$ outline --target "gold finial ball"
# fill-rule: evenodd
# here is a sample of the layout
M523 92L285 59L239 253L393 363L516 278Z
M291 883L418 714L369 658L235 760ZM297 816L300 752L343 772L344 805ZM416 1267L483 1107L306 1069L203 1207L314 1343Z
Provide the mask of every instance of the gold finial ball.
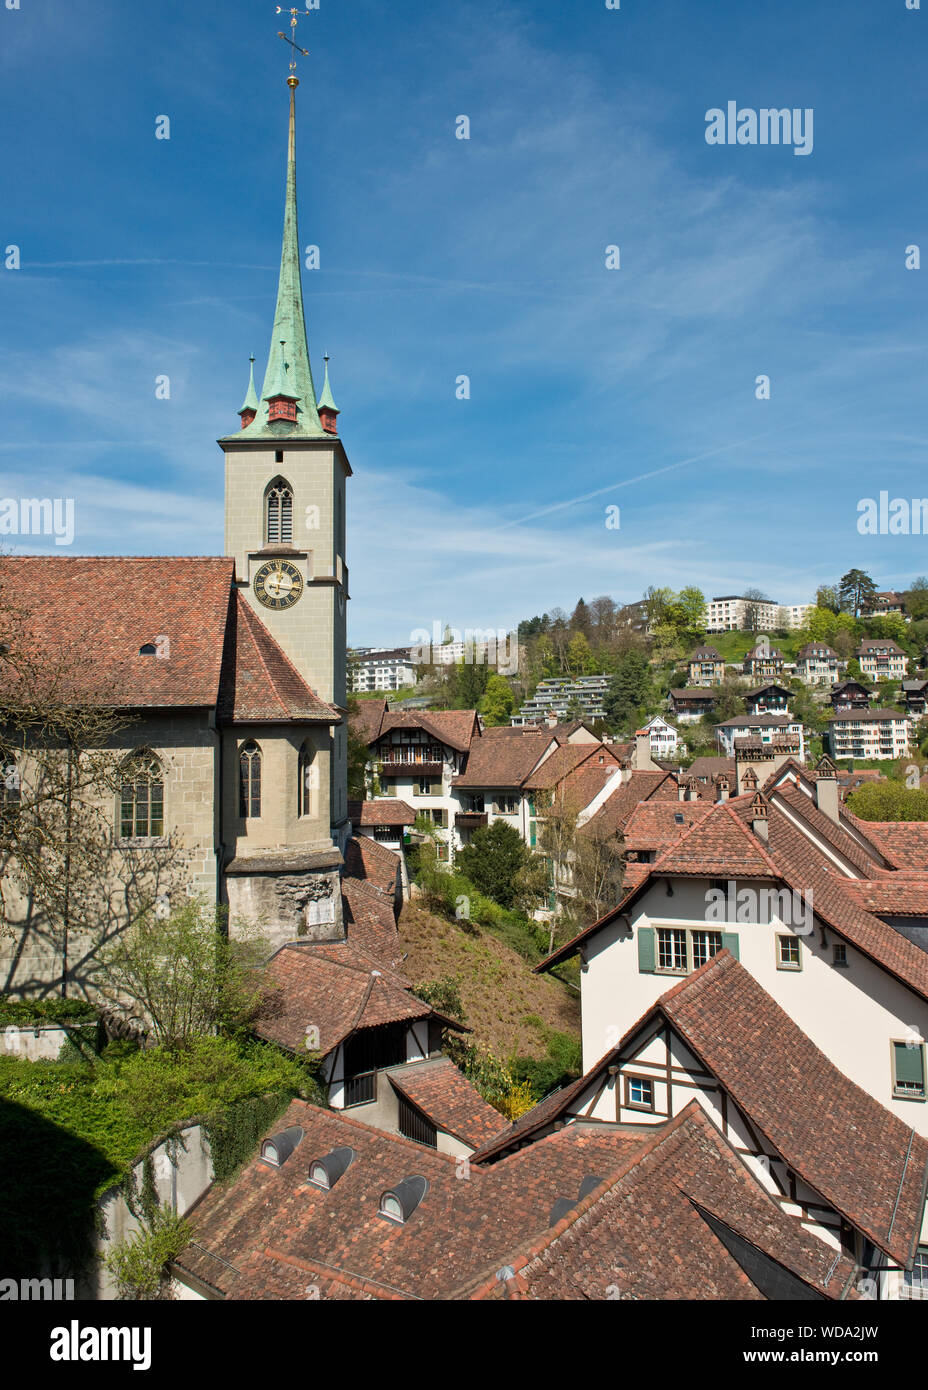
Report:
M294 75L290 75L287 80L287 84L292 90L299 86L299 79Z

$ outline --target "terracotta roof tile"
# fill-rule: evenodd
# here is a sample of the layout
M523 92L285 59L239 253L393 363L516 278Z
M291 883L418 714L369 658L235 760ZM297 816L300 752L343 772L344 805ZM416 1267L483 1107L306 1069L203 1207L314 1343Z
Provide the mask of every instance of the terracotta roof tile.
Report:
M485 1101L475 1087L448 1057L439 1057L425 1062L396 1069L389 1073L391 1084L441 1129L453 1135L475 1149L498 1132L502 1121L501 1115Z
M242 594L236 591L227 631L219 703L220 719L237 721L294 720L331 724L340 722L340 712L319 698L308 685L256 615Z
M414 824L416 812L403 800L392 798L379 798L372 800L348 800L348 816L354 825L363 827L372 826L398 826Z

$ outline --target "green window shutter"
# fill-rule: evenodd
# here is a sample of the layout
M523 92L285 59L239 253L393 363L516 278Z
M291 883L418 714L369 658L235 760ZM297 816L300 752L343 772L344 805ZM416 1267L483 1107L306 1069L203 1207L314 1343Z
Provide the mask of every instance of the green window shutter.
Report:
M638 932L638 964L640 973L655 973L656 964L655 929L650 927L639 927Z
M722 933L722 948L728 950L736 960L740 960L739 943L739 937L737 933Z
M914 1083L920 1086L924 1085L924 1053L921 1045L909 1047L904 1043L894 1043L896 1081L901 1082Z

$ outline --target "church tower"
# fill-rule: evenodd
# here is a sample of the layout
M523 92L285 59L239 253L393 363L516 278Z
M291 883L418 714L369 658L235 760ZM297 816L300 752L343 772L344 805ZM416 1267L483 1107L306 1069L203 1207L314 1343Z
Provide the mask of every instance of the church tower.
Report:
M242 428L218 441L225 455L225 554L235 558L237 581L245 597L311 687L325 702L346 709L346 616L348 573L345 561L345 488L352 470L338 432L337 417L326 364L324 391L317 400L311 367L303 304L295 170L295 92L299 82L291 69L288 152L283 241L276 309L260 398L255 389L253 360L247 396L239 412ZM331 817L333 840L343 849L347 823L347 729L344 721L332 731Z

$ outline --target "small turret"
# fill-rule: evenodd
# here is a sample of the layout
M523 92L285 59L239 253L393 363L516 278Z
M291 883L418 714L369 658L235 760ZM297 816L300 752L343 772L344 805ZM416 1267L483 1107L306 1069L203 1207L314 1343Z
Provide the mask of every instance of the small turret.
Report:
M338 429L337 422L337 417L340 412L333 399L330 386L328 364L330 359L327 353L324 357L325 365L325 376L323 390L317 406L320 423L324 430L329 433L336 434Z
M241 418L241 426L244 430L255 418L259 407L259 403L256 393L254 379L254 365L255 359L253 354L250 358L250 378L248 390L242 406L238 412Z
M276 366L265 391L263 399L268 402L268 423L278 420L295 422L297 418L297 401L300 397L293 391L288 379L289 364L285 361L285 340L280 340L280 352Z

